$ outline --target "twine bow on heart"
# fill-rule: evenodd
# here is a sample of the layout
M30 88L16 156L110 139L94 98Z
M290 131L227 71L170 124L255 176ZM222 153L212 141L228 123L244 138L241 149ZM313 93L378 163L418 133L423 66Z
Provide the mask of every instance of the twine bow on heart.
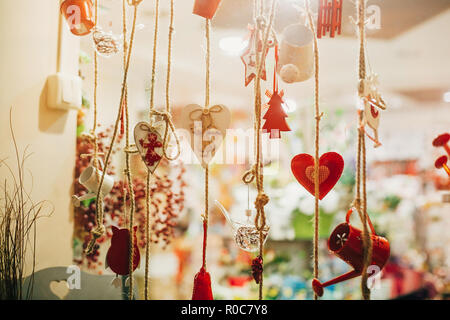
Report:
M201 121L202 123L202 127L203 131L205 131L212 128L215 128L214 122L211 114L214 113L220 113L223 109L224 108L220 105L215 105L210 108L198 109L192 111L189 115L189 119L193 121Z
M175 126L174 126L170 112L164 111L151 110L151 116L155 115L156 116L160 116L162 117L166 124L163 139L163 151L164 157L171 161L176 159L180 156L181 150L179 138L176 132ZM176 152L175 156L172 157L168 155L167 151L168 147L169 137L171 135L175 138L176 144L176 148L177 152Z

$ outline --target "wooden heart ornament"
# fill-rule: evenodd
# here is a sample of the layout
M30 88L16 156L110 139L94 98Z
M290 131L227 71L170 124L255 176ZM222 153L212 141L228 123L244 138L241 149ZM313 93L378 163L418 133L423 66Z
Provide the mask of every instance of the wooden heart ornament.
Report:
M189 104L183 110L181 116L181 127L187 130L190 135L190 145L194 153L204 168L210 162L221 145L226 134L226 131L229 127L231 118L231 114L228 108L223 105L215 105L209 108L204 108L196 104Z
M344 167L344 161L341 155L334 152L330 152L322 155L319 160L319 199L322 200L336 184L340 178ZM314 172L314 166L315 164L314 157L308 154L299 154L292 159L291 164L291 169L295 177L304 188L314 196L315 195Z
M161 160L163 156L163 140L159 132L158 128L151 125L145 122L139 122L134 129L134 137L136 146L142 158L148 169L153 174Z

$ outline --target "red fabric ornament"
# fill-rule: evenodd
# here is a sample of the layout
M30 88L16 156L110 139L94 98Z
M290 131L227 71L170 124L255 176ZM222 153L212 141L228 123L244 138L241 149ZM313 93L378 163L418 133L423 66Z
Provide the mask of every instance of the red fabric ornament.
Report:
M194 279L194 284L193 291L192 300L213 300L213 296L211 286L211 279L210 275L203 266L198 273L196 275Z
M341 176L344 166L344 161L341 155L334 152L330 152L322 155L319 160L319 199L321 200L330 192ZM309 192L314 196L315 195L314 172L314 157L308 154L299 154L292 159L291 164L291 169L298 182Z
M156 148L160 148L162 147L162 143L158 140L158 136L154 133L150 132L147 137L147 142L143 139L138 140L141 146L141 147L146 149L146 152L144 160L147 166L152 166L156 163L160 161L162 157L155 151Z
M106 268L109 266L113 272L119 275L129 275L129 247L130 233L128 229L120 229L112 225L112 231L111 246L108 251L106 257ZM133 226L134 231L133 248L134 252L133 257L133 271L138 267L140 260L140 253L137 244L137 239L136 234L137 226Z
M263 117L266 120L262 128L264 132L269 132L270 134L269 139L277 139L281 138L280 131L291 131L291 130L285 119L288 117L287 113L283 110L282 104L284 103L283 98L284 93L282 89L281 92L278 92L278 88L277 75L276 71L278 63L278 48L276 45L275 50L275 65L273 85L274 87L272 95L269 91L266 91L266 94L270 99L267 105L269 108Z
M258 256L258 257L252 260L252 274L253 278L258 285L260 283L262 279L263 267L263 260L261 256Z
M317 27L317 37L320 38L326 35L327 32L330 32L330 37L334 38L336 31L339 35L341 34L342 14L342 10L343 0L319 0L318 18Z

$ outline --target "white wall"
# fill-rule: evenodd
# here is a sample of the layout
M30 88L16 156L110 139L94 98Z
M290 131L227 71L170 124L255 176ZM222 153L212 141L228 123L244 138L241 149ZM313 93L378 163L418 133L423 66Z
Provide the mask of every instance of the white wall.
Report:
M9 131L9 110L12 105L14 130L21 150L27 145L31 147L28 149L34 153L27 164L34 177L34 187L32 195L35 201L50 200L56 209L50 218L44 218L38 222L37 235L37 269L60 265L70 265L72 260L71 242L73 229L70 197L73 181L76 137L76 111L67 112L50 110L46 105L46 77L56 72L59 16L59 0L1 0L0 6L0 158L9 157L10 164L14 164L13 147ZM77 75L78 69L79 39L71 35L64 24L64 53L62 63L64 71ZM0 177L2 182L6 174L1 170Z

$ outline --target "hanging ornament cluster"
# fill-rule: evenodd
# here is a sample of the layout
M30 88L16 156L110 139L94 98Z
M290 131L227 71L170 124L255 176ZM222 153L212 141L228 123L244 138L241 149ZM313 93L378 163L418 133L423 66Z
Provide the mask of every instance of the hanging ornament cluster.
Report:
M363 253L364 250L362 231L350 224L350 218L355 209L351 208L347 213L346 218L346 222L338 225L334 230L328 240L328 247L331 252L338 257L351 266L353 270L326 282L322 283L316 278L313 280L312 285L314 292L319 296L323 296L323 288L344 281L354 278L362 274L364 258ZM380 271L386 263L390 255L390 246L388 240L383 237L377 235L369 218L368 219L371 233L370 237L373 244L373 251L370 265L378 267Z
M342 12L343 0L318 0L319 2L318 14L317 27L317 38L320 38L328 33L329 33L330 37L334 38L336 33L340 35L341 33L342 16Z
M63 14L72 33L77 36L83 36L88 34L92 31L95 26L95 21L93 11L93 4L92 0L66 0L61 4L60 9L61 13Z

